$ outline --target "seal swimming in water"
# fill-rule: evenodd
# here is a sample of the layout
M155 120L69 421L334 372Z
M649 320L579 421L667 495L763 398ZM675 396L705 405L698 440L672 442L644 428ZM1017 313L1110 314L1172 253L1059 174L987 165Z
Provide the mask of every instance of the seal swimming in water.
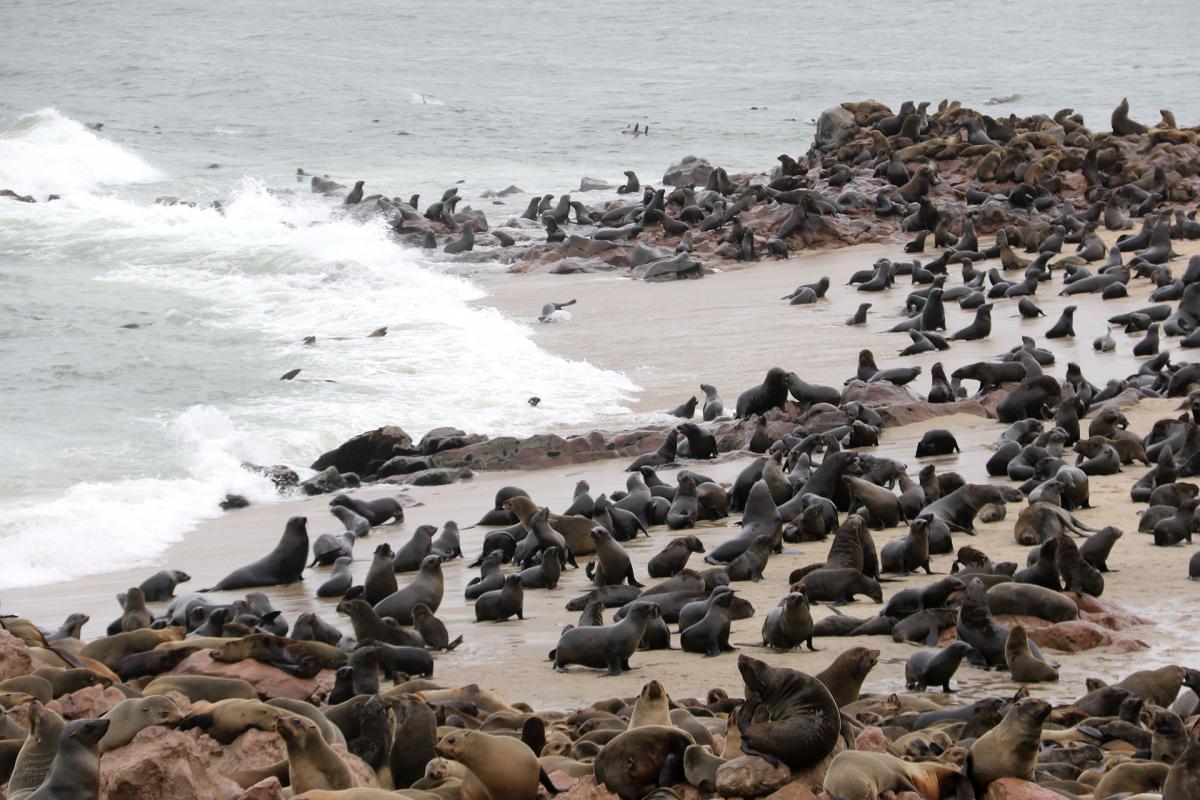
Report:
M296 515L287 521L284 533L273 551L266 556L229 574L215 585L199 591L205 592L290 584L301 580L308 553L307 518Z

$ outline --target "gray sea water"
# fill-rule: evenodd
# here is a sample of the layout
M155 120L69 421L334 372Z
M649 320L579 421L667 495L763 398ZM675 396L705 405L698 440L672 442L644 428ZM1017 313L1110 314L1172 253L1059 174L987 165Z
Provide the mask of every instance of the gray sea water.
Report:
M492 433L622 420L638 388L625 376L549 355L531 339L530 318L512 319L467 305L483 292L445 260L392 243L379 226L350 223L295 179L297 167L394 196L420 192L427 203L452 184L496 221L524 209L524 194L495 206L479 194L513 184L533 193L570 191L584 174L617 183L627 168L653 183L671 161L692 152L735 171L768 168L777 154L805 152L820 110L846 99L955 99L1000 115L1073 107L1098 127L1122 96L1130 97L1135 117L1151 121L1167 106L1187 125L1200 115L1200 81L1181 37L1195 10L1191 2L967 3L945 1L703 4L546 2L245 2L4 0L0 5L0 187L61 201L33 206L0 199L0 531L0 589L70 578L150 558L208 515L227 491L266 501L272 493L237 466L241 461L302 463L360 430L394 422L417 434L442 423ZM533 413L524 401L548 380L566 375L576 391ZM154 205L165 194L196 202L196 207ZM304 381L280 382L277 376L299 365ZM651 126L649 136L622 135L634 123ZM391 331L383 340L363 337L382 324ZM299 344L310 333L322 339L317 349Z

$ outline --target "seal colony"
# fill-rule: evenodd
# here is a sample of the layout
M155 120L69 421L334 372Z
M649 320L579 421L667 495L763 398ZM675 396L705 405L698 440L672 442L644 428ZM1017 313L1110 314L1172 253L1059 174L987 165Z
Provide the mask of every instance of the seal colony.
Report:
M433 518L419 491L335 495L227 552L216 570L190 563L140 578L107 610L114 618L104 636L88 635L89 616L77 611L58 626L17 616L0 617L0 778L9 797L532 798L540 793L664 799L722 797L1200 797L1199 672L1180 664L1102 668L1106 654L1144 647L1127 629L1148 623L1108 600L1124 581L1123 568L1151 550L1176 603L1190 576L1196 486L1187 480L1200 472L1200 370L1158 349L1196 331L1200 258L1174 257L1188 249L1188 226L1163 205L1192 202L1156 188L1188 186L1193 174L1149 176L1158 204L1128 205L1122 168L1103 153L1128 153L1127 140L1158 150L1192 147L1191 132L1136 129L1125 111L1113 118L1114 135L1065 139L1081 129L1069 114L1054 123L1070 129L1058 149L1097 145L1085 188L1038 158L1002 202L1026 200L1022 225L1046 224L1038 238L997 227L995 243L981 241L983 208L930 263L886 261L840 291L865 292L909 311L893 333L899 350L918 335L949 362L959 341L990 341L990 316L1019 305L1042 288L1152 291L1154 305L1114 318L1126 374L1109 383L1055 359L1056 342L1074 335L1072 322L1057 322L1039 337L996 343L997 357L932 371L929 393L920 368L889 358L877 347L846 366L844 385L825 387L803 373L804 358L781 358L751 385L721 387L720 374L699 376L705 396L672 410L688 421L627 435L620 448L582 438L494 441L443 428L415 444L398 427L370 431L319 457L320 486L340 488L399 474L509 465L537 446L545 459L604 450L606 463L559 486L519 478L456 516L480 520L476 527ZM528 694L440 678L495 629L520 637L551 615L557 627L539 657L520 666L536 678ZM595 703L548 709L536 686L586 676L632 677L641 690L613 692L597 684ZM912 104L869 124L894 149L900 138L929 143L925 110ZM1127 240L1107 242L1088 217L1096 202L1103 217L1159 215ZM737 668L737 679L693 679L681 692L669 664ZM1101 525L1117 490L1143 509L1140 521ZM928 203L934 164L917 164L899 188ZM941 337L953 299L976 320L955 337ZM962 115L961 143L996 137L985 122ZM848 151L828 169L836 182L868 165ZM1048 139L1005 140L1015 154L1054 149ZM1093 188L1093 206L1080 213L1066 195ZM288 618L287 599L306 595L313 610ZM1086 688L1063 689L1067 669L1087 672ZM907 157L889 152L881 166L897 179ZM837 290L827 281L806 288L818 302ZM1156 343L1140 358L1128 340ZM4 598L6 612L20 611L19 595ZM1032 250L1027 260L1013 250L1016 240Z

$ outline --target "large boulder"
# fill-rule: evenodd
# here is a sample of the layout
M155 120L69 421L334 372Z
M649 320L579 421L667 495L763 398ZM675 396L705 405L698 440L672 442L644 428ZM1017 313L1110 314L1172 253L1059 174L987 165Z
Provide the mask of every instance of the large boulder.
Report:
M32 672L33 668L31 654L28 647L23 641L4 629L0 627L0 680L26 675Z
M285 796L283 788L278 779L272 776L249 787L238 796L237 800L284 800Z
M584 192L610 190L615 187L606 181L584 176L580 182L579 191Z
M301 490L307 495L312 496L340 491L348 487L349 483L338 471L336 467L330 466L319 472L315 475L303 481L300 485Z
M339 472L354 472L360 475L370 475L374 473L377 466L396 455L418 455L413 446L412 438L402 429L396 426L385 426L356 436L334 449L322 455L311 465L312 469L320 471L332 466Z
M67 720L98 718L124 700L126 696L118 688L93 685L59 697L49 702L46 706Z
M221 757L221 748L218 743L197 731L187 733L155 725L140 731L129 744L103 755L100 767L100 796L112 800L231 800L242 794L242 788L215 768Z
M855 120L854 114L840 106L835 106L822 112L817 121L816 132L814 138L814 146L823 152L831 152L846 144L857 134L859 127Z
M421 453L428 456L444 450L453 449L484 441L485 437L475 434L469 435L460 429L449 427L440 427L431 430L423 436L418 446Z
M714 168L707 160L692 155L688 155L676 163L668 167L662 179L663 184L669 186L691 186L704 185Z
M1118 652L1126 653L1149 649L1148 645L1144 642L1126 634L1118 633L1093 622L1081 619L1051 625L1029 632L1029 638L1040 647L1070 653L1074 653L1101 647L1109 647Z

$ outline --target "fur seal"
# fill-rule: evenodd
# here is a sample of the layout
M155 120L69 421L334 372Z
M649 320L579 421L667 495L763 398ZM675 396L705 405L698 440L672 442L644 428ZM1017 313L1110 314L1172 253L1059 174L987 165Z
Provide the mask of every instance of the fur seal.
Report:
M919 569L924 569L927 574L932 574L930 563L929 538L930 518L918 518L911 523L909 533L900 539L887 543L880 551L881 570L885 572L893 572L907 575Z
M601 748L593 763L596 780L623 800L642 800L659 786L677 784L683 780L684 755L687 749L695 744L693 737L679 728L657 725L644 725L621 732ZM506 800L528 800L534 794L512 798Z
M943 429L934 429L926 432L918 443L915 454L917 458L948 455L961 452L954 436L950 431Z
M724 407L715 387L708 384L701 384L700 389L705 392L705 401L702 411L703 421L708 422L715 420L724 413Z
M50 771L59 748L59 744L67 724L57 713L35 700L30 703L28 714L28 733L16 756L7 785L8 797L19 798L31 793L40 786Z
M730 590L713 596L708 604L707 612L701 620L683 629L680 636L680 647L687 652L701 653L709 658L734 649L729 643L732 614L730 610L734 597Z
M385 622L382 618L368 602L360 598L353 598L339 602L337 609L340 613L345 613L350 617L355 636L359 641L372 640L398 646L422 647L425 643L412 632L402 627ZM430 607L419 599L414 598L412 605L423 604Z
M429 608L423 604L416 604L413 609L414 626L427 647L435 650L446 651L452 650L462 643L463 639L461 635L452 641L443 622L437 618Z
M803 592L790 592L779 605L768 612L762 627L762 637L763 645L778 650L791 650L805 643L811 652L816 650L813 644L813 622L807 597Z
M369 535L371 528L371 523L364 517L348 507L339 505L330 507L330 512L343 523L346 531L359 538Z
M588 574L598 586L618 585L627 581L630 586L638 587L643 586L636 580L631 560L626 550L603 527L592 528L591 535L595 546L596 564L594 571Z
M1086 562L1100 572L1108 572L1107 559L1116 541L1122 537L1122 531L1112 526L1107 526L1098 532L1088 537L1079 550Z
M358 784L348 766L322 737L315 723L305 717L295 716L283 716L275 722L275 730L284 740L287 750L287 761L290 784L294 792L299 794L312 790L324 790L337 791L355 788Z
M957 632L959 639L970 645L978 656L989 666L1005 666L1004 646L1009 630L995 621L990 610L983 581L976 577L969 582L957 618Z
M43 782L26 800L95 800L100 797L99 757L98 744L111 725L107 719L83 719L70 722L63 732L56 756Z
M1058 533L1055 553L1055 563L1062 578L1065 590L1100 597L1104 590L1104 577L1098 570L1086 561L1072 539L1063 533Z
M768 372L761 385L744 391L737 400L735 416L740 419L759 414L763 414L774 408L782 408L786 402L788 395L788 372L778 367L772 367Z
M436 527L429 525L421 525L414 530L409 540L399 547L392 562L392 568L395 573L413 572L418 571L424 558L430 555L432 547L433 536L437 533Z
M965 641L955 641L940 649L922 649L910 655L905 664L906 689L924 692L930 686L941 686L944 693L951 693L950 680L958 668L963 658L971 648Z
M203 592L221 591L264 586L287 585L301 580L307 559L309 541L306 527L307 517L298 516L288 519L283 535L272 552L266 556L229 574L214 586L199 591Z
M401 625L412 625L412 607L419 603L426 605L435 613L440 606L444 592L444 581L441 569L441 559L437 556L426 556L422 562L420 570L412 582L375 604L374 611L381 617L392 617Z
M1050 713L1052 707L1044 700L1027 697L1013 704L998 725L977 738L969 749L963 771L971 781L978 796L982 796L989 784L1001 778L1012 777L1033 782L1043 724Z
M933 762L908 762L888 753L849 750L838 753L831 762L823 780L823 788L828 795L846 800L874 800L888 792L912 794L924 798L963 797L958 788L965 779L955 766Z
M527 800L538 795L539 783L553 795L559 792L542 769L534 752L520 739L507 736L495 735L478 730L455 730L442 737L435 745L437 755L459 762L476 775L486 788L491 800Z
M344 494L338 494L329 503L330 507L339 506L346 507L368 521L373 528L393 520L397 523L404 523L404 511L400 501L394 498L382 498L366 501Z
M393 565L394 554L390 545L385 542L376 547L364 583L364 599L371 604L375 604L397 591L398 586Z
M514 616L523 621L523 595L522 580L520 574L509 574L505 579L502 588L483 593L476 601L474 607L476 621L486 621L503 622Z
M852 647L839 654L831 664L816 677L829 691L839 707L850 704L857 700L863 682L868 674L879 661L880 651L868 649L864 647Z
M138 588L142 591L146 602L160 602L170 600L174 595L174 591L177 584L190 581L191 577L185 572L178 570L162 570L141 583Z
M571 663L599 669L607 669L609 675L618 675L624 670L630 669L629 658L636 650L644 635L650 619L661 616L657 605L644 602L634 602L623 619L609 626L593 626L573 628L564 632L549 657L554 663L554 669L563 673Z
M705 553L705 548L699 538L693 535L675 538L671 541L657 554L650 559L647 565L647 572L651 578L667 578L675 576L686 567L690 554L695 553Z
M353 560L349 557L339 557L334 563L332 572L329 578L319 586L316 593L317 597L341 597L349 590L352 584L352 575L350 571L350 565Z
M1051 665L1035 656L1031 651L1027 633L1024 627L1018 624L1010 629L1005 645L1005 657L1008 668L1014 680L1020 683L1032 683L1058 680L1058 671Z
M738 667L745 684L745 702L736 712L736 726L741 738L741 750L748 754L761 756L773 764L785 763L793 770L802 770L817 764L832 752L841 730L841 719L836 700L819 678L787 668L772 668L764 662L742 655L738 659Z
M518 574L522 588L547 589L553 589L557 587L562 572L562 561L557 546L549 546L543 551L541 563L523 570ZM468 595L468 599L477 598L486 592L503 586L503 577L499 570L498 560L492 579L488 584L490 588ZM468 593L474 587L468 586ZM474 586L484 586L482 582Z

